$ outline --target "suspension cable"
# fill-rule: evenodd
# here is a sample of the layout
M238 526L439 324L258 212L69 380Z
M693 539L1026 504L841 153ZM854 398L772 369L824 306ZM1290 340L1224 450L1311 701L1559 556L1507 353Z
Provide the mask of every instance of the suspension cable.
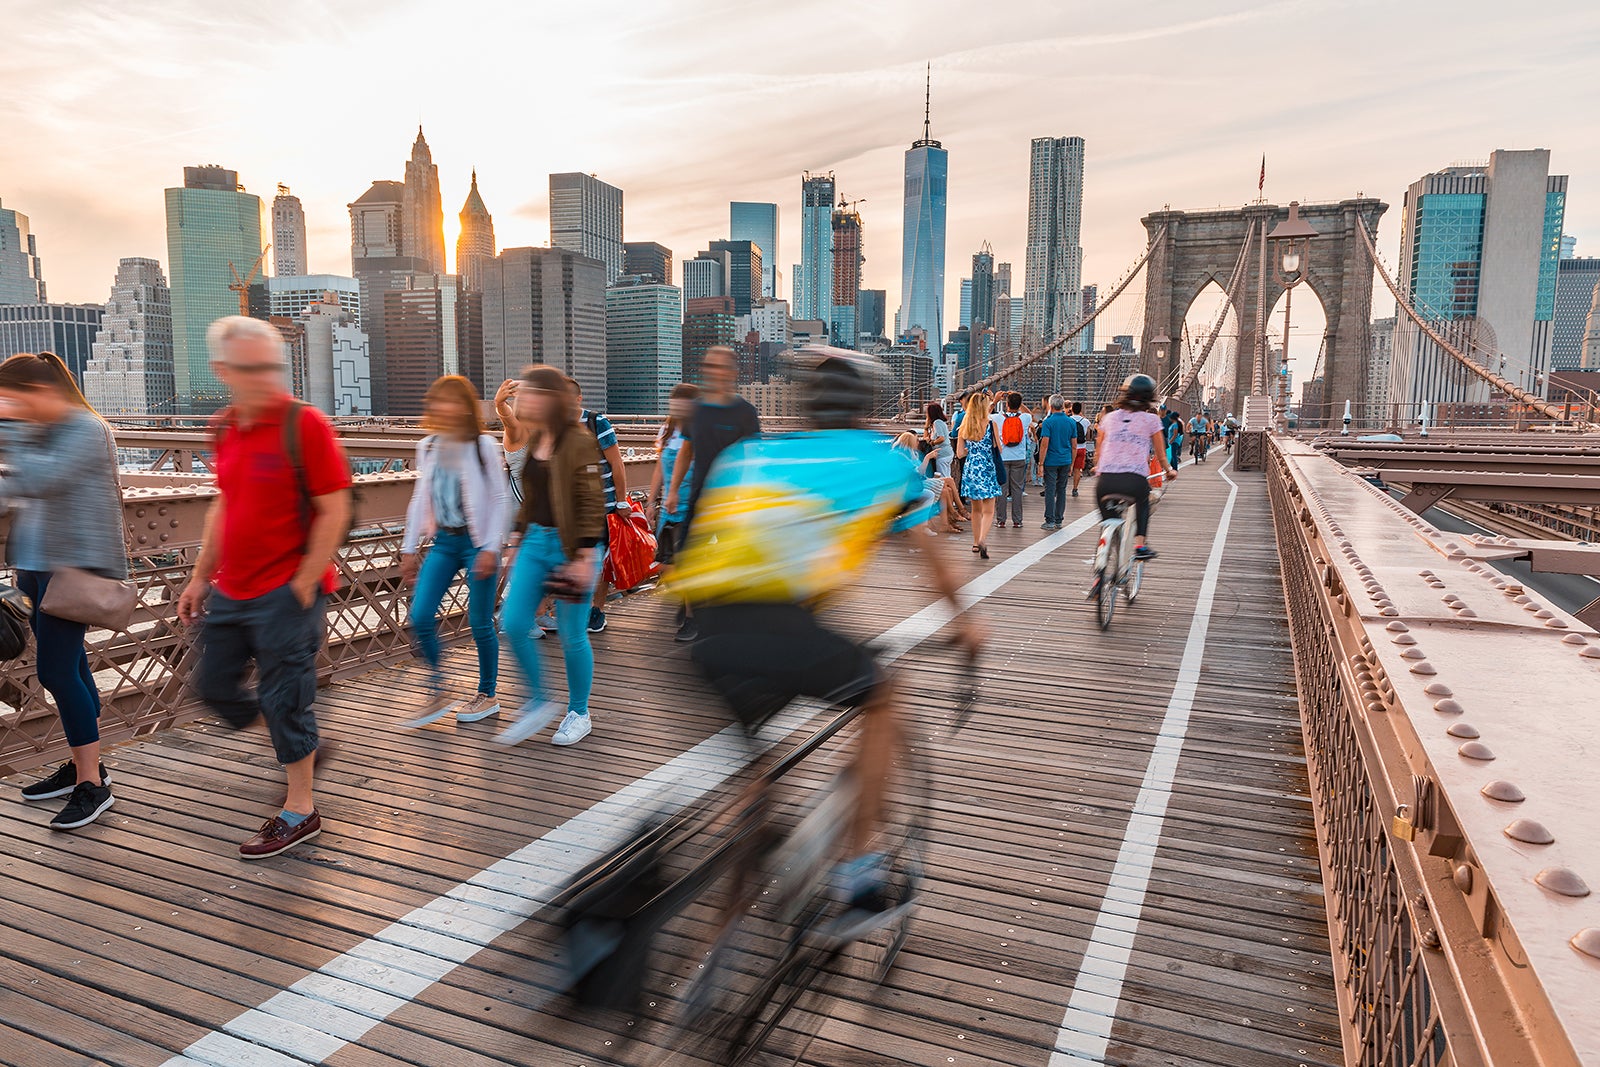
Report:
M1012 366L965 386L962 391L969 392L982 389L1010 377L1050 355L1075 338L1107 309L1137 276L1165 235L1167 225L1163 224L1152 238L1141 256L1128 270L1106 299L1098 304L1095 310L1064 334L1040 350L1025 357Z
M1182 399L1194 384L1208 359L1214 345L1220 334L1228 312L1232 308L1239 284L1244 276L1248 255L1258 220L1251 219L1225 294L1225 298L1199 355L1183 372L1176 387L1167 394Z
M1364 221L1358 219L1356 228L1371 259L1388 289L1396 299L1397 307L1442 350L1469 372L1503 393L1515 398L1539 414L1554 421L1566 421L1568 417L1563 408L1521 388L1480 365L1444 339L1442 335L1416 311L1411 302L1399 289L1378 255ZM1578 423L1587 432L1600 431L1600 423Z

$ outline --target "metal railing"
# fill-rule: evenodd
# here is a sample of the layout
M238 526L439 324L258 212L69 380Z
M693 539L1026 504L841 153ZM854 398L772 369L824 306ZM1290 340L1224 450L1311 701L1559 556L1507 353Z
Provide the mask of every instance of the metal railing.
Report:
M1520 947L1549 918L1524 905L1515 917L1499 903L1499 894L1521 892L1522 871L1508 884L1500 834L1483 837L1482 820L1506 820L1472 787L1461 791L1457 771L1433 760L1495 757L1454 749L1479 731L1454 719L1463 702L1483 713L1493 688L1451 694L1422 656L1407 624L1453 676L1493 680L1459 661L1462 654L1493 657L1497 626L1509 640L1540 641L1540 651L1585 644L1566 621L1519 623L1451 613L1466 606L1455 590L1481 604L1520 593L1520 587L1468 568L1469 582L1455 576L1460 553L1423 522L1391 514L1386 528L1352 512L1382 496L1345 471L1347 496L1324 501L1289 459L1293 449L1332 465L1291 440L1266 438L1266 479L1281 563L1347 1065L1370 1067L1574 1065L1584 1061L1556 993L1588 966L1579 952L1534 958ZM1544 680L1558 692L1583 689L1588 662L1574 655L1567 676ZM1387 549L1368 566L1340 523L1353 525ZM1397 574L1420 558L1451 569L1443 607L1435 590L1446 587L1428 566ZM1398 528L1417 534L1409 554L1382 540ZM1390 675L1384 659L1411 667L1411 674ZM1435 730L1447 745L1429 749ZM1384 496L1376 506L1401 510Z

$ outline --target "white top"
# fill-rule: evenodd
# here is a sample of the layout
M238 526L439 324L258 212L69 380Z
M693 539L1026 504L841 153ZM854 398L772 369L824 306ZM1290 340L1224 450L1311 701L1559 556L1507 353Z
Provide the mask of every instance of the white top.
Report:
M476 440L482 463L465 462L461 471L462 502L472 543L481 550L499 552L506 540L513 519L504 456L498 440L483 434ZM429 482L442 450L431 446L436 437L431 435L418 442L416 464L418 477L407 512L402 554L414 553L421 541L433 535L437 528Z

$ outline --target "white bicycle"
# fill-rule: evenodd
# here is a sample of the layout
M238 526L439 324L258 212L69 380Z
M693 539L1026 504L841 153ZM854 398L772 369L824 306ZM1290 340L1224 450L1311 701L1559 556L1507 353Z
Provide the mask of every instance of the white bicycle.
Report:
M1119 494L1108 494L1103 500L1105 514L1100 523L1100 534L1094 562L1095 574L1094 596L1099 626L1103 630L1109 627L1114 614L1119 591L1130 605L1134 602L1141 587L1145 561L1136 557L1133 532L1130 525L1128 511L1138 503L1133 497ZM1150 505L1153 509L1162 491L1152 487Z

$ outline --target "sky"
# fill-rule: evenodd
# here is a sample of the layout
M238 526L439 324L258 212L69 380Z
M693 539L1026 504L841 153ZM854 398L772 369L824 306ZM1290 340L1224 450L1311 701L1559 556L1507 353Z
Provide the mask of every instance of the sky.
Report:
M306 205L312 272L349 274L348 205L375 179L399 179L420 122L439 166L450 252L474 165L502 247L548 243L547 173L588 170L625 190L625 239L665 243L681 261L727 233L729 200L778 202L785 290L799 255L800 173L834 170L842 195L863 201L866 288L887 288L890 318L899 302L903 153L921 133L924 64L932 63L932 133L950 152L946 322L955 322L960 281L983 240L1022 277L1030 139L1076 135L1086 138L1083 280L1108 288L1145 246L1140 216L1160 208L1236 206L1253 199L1264 154L1267 198L1279 203L1374 195L1389 203L1379 247L1395 263L1404 187L1424 173L1501 148L1551 148L1553 171L1571 175L1565 231L1578 237L1579 254L1600 254L1600 6L1584 0L1513 4L1472 0L1154 0L1092 5L1076 0L799 0L771 5L738 0L655 0L645 4L384 0L225 5L209 0L0 0L8 46L0 74L0 202L31 216L51 300L104 302L121 256L166 257L162 193L190 164L222 163L266 201L285 182ZM1096 325L1100 337L1131 331L1141 318L1136 287Z

